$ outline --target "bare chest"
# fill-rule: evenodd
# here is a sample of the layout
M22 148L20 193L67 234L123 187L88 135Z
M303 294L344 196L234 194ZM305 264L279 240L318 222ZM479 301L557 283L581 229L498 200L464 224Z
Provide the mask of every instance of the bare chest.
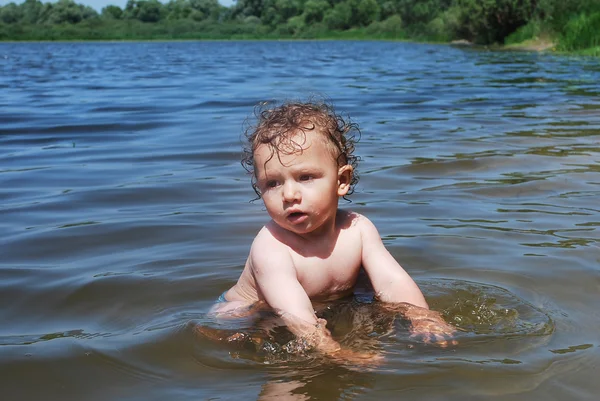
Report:
M361 265L361 247L337 246L329 255L308 256L296 254L292 255L296 269L298 280L310 298L326 297L346 292L353 288L356 282Z

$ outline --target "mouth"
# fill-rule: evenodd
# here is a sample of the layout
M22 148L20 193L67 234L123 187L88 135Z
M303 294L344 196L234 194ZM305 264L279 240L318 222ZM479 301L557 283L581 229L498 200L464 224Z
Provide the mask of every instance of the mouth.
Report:
M295 224L303 222L309 216L305 213L303 212L292 212L287 215L287 218L290 222Z

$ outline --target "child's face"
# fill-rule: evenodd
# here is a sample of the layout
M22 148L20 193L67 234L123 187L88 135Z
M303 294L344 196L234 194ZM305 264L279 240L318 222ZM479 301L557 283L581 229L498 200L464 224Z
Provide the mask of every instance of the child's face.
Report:
M294 140L302 145L302 150L291 154L272 154L272 149L267 145L261 145L254 151L255 171L258 185L267 211L276 224L285 229L300 235L315 234L326 227L325 223L335 219L339 197L348 193L353 168L349 165L339 167L326 143L326 139L316 131L306 131L305 140L302 135L295 135Z

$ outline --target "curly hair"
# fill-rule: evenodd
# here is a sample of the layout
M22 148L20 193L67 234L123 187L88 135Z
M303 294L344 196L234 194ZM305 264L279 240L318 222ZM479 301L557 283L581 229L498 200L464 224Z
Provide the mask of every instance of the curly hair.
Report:
M256 181L254 153L259 146L265 144L271 148L272 156L289 155L303 150L302 146L306 140L306 133L315 130L326 139L326 143L339 166L351 165L354 170L347 195L352 194L359 177L356 170L360 158L353 154L356 142L360 139L360 130L357 124L350 121L348 117L344 118L335 112L332 104L322 102L287 102L272 109L266 101L255 106L254 114L256 121L255 125L246 122L244 132L245 139L241 164L252 175L251 184L259 199L261 194Z

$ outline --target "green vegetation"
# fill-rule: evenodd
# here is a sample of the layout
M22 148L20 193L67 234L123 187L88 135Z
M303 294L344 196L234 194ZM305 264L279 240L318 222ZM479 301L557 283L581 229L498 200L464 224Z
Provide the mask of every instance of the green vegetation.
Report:
M54 3L43 3L39 0L26 0L20 4L10 3L0 8L0 40L126 40L149 39L271 39L316 38L403 39L446 42L454 40L465 40L478 44L514 44L542 38L555 44L559 50L597 53L600 46L600 1L596 0L239 0L229 8L220 5L217 0L170 0L167 4L155 0L129 0L124 8L112 5L106 7L99 13L89 7L78 4L73 0L60 0Z

